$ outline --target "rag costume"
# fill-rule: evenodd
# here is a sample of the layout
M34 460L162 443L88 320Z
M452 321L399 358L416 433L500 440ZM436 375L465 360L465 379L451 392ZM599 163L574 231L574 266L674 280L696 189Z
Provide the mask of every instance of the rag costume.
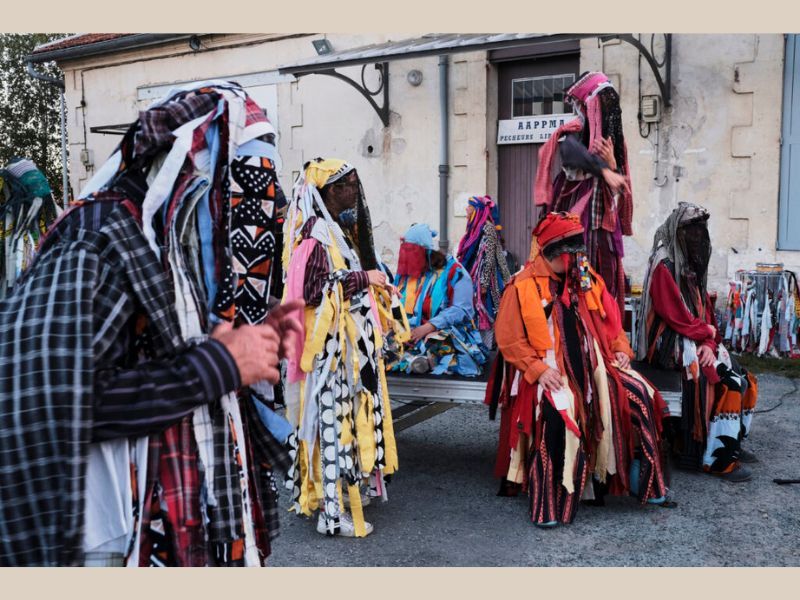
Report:
M658 392L634 370L617 368L615 353L633 355L621 326L619 312L601 277L590 268L584 253L583 230L577 216L551 213L535 229L531 261L511 281L503 296L496 324L497 341L501 356L494 369L486 392L492 418L501 409L501 428L495 475L528 491L532 522L543 526L573 521L580 500L594 498L595 492L637 496L641 502L663 502L667 490L661 451L661 422L666 408ZM550 368L561 374L562 389L550 392L538 380ZM551 270L545 258L552 259L561 255L567 263L566 274L558 275Z
M680 436L677 441L680 449L680 462L683 467L728 474L738 467L741 443L750 432L753 413L757 399L757 379L739 366L722 344L713 304L707 290L707 273L711 252L707 223L710 215L705 208L682 201L656 232L640 305L637 357L665 369L680 370L682 377L682 410ZM711 349L716 358L712 366L701 368L698 361L698 349L704 345Z
M633 201L629 191L614 194L602 176L602 169L609 167L601 158L589 152L592 142L601 138L610 138L614 148L617 172L624 176L630 191L630 170L623 133L619 95L605 74L597 72L587 72L566 91L566 97L577 107L579 117L562 125L540 149L534 192L534 202L545 214L552 211L567 211L578 215L583 225L589 263L607 283L609 293L619 303L620 311L624 315L625 277L622 261L624 254L622 235L632 236ZM556 152L560 156L561 170L553 181L552 172L555 165Z
M497 231L501 229L498 207L490 197L472 197L469 202L467 229L458 246L457 259L469 273L474 287L473 300L477 316L478 327L486 340L490 340L497 311L504 288L511 276L502 244Z
M307 163L296 181L284 228L285 249L283 259L285 273L284 298L304 298L307 304L301 317L306 330L296 360L288 364L286 387L287 415L295 431L291 437L293 463L287 480L295 513L311 516L321 507L318 529L333 535L339 533L344 511L343 495L347 491L356 537L368 534L362 511L360 485L368 484L370 496L387 500L386 478L397 470L398 462L383 356L384 339L392 332L400 340L408 340L408 324L398 301L386 289L370 286L367 271L380 267L374 248L370 216L362 188L355 169L344 161L316 159ZM357 198L352 205L324 202L330 190L346 189Z
M35 261L0 307L0 327L6 332L0 345L0 465L4 474L0 486L0 561L3 565L258 566L264 563L277 530L275 469L288 469L288 453L281 443L289 435L261 392L241 388L238 368L223 344L207 337L213 324L226 319L244 323L263 321L269 297L272 204L276 193L274 131L261 110L239 86L226 82L209 82L174 92L139 115L116 150L87 185L80 198L47 232Z
M430 322L436 331L415 344L400 348L390 365L390 370L406 372L430 372L434 375L451 374L472 377L480 374L489 355L475 324L475 318L473 281L465 268L452 255L442 255L435 250L434 241L436 233L424 224L415 224L408 229L401 242L397 272L394 282L401 296L402 303L412 329ZM415 368L415 361L421 361L423 369ZM434 266L433 259L437 257L441 260Z
M30 159L16 158L0 170L0 251L0 299L4 298L21 274L31 263L41 239L49 227L61 213L62 209L56 202L45 176Z

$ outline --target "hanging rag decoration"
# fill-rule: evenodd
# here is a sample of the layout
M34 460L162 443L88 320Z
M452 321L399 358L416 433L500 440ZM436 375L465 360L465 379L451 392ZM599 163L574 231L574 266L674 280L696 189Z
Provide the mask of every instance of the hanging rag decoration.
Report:
M0 170L0 222L2 226L0 233L0 299L5 298L8 290L14 286L21 273L29 266L38 247L41 238L49 227L61 213L62 209L57 203L45 176L30 159L16 158Z
M758 264L755 270L739 270L730 284L723 319L721 324L726 342L734 352L749 353L765 356L799 358L800 354L798 343L798 329L800 325L800 291L796 274L792 271L784 270L782 265Z

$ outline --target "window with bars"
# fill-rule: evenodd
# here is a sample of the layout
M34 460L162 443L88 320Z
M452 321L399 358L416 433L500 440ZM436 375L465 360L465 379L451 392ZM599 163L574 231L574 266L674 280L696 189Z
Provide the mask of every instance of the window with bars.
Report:
M565 91L575 80L575 74L564 74L560 75L516 79L512 80L512 118L554 114L564 114L573 112L573 107L565 100Z

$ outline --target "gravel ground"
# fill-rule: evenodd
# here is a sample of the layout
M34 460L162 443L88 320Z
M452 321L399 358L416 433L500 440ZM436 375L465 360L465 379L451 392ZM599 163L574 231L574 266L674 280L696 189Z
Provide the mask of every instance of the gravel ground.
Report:
M608 498L605 507L580 507L574 524L552 530L539 530L528 520L526 497L496 497L497 485L492 473L499 422L490 422L485 407L460 405L397 434L400 469L389 487L390 502L365 507L366 517L376 528L366 539L327 538L316 533L313 522L282 510L281 536L273 543L272 566L800 566L800 485L778 486L772 478L800 478L800 393L794 380L765 374L760 379L759 410L773 408L784 395L782 406L770 412L756 415L748 448L759 456L752 481L734 485L703 474L673 470L672 493L679 506L672 510L640 505L630 498ZM281 506L288 507L288 491L282 491Z

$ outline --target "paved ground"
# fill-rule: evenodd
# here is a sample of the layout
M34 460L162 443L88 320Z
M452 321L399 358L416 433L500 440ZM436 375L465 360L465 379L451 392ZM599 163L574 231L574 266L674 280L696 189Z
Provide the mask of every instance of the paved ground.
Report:
M760 378L760 410L775 406L782 395L792 392L774 412L756 415L750 448L762 461L754 466L754 480L744 484L730 484L699 473L673 472L673 494L680 507L671 510L639 506L634 500L611 498L603 508L581 506L574 524L553 530L539 530L529 522L525 498L496 497L497 484L492 475L498 423L489 421L485 407L459 406L397 434L401 469L389 487L390 502L365 508L365 514L376 530L366 539L327 538L316 533L314 523L285 512L280 536L273 544L272 566L772 566L800 566L800 485L776 486L772 478L800 478L800 393L792 379L765 375ZM282 493L282 505L286 507L288 492Z

